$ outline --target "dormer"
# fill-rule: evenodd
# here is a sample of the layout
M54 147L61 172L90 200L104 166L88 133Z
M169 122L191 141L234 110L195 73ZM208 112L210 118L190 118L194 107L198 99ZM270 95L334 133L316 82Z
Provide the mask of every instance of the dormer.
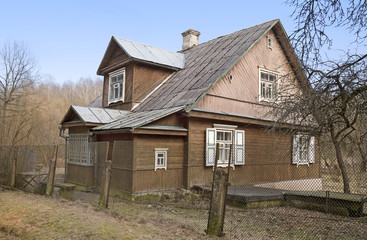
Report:
M98 69L97 74L103 76L104 80L102 100L102 107L126 110L131 110L143 100L175 72L184 68L184 54L170 51L150 46L113 36L110 41L104 56Z

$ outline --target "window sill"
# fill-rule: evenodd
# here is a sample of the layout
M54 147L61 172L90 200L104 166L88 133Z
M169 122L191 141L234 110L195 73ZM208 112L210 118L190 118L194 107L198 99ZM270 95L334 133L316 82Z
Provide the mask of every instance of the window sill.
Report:
M83 163L67 162L68 164L73 165L81 166L88 167L92 167L95 165L91 164Z
M124 103L124 100L120 99L122 100L109 101L108 104L109 105L117 104L120 103Z

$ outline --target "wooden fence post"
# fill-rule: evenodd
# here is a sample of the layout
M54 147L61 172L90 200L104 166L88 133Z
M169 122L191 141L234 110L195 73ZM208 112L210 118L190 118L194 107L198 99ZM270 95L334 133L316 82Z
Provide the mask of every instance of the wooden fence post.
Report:
M106 163L106 165L101 183L100 195L99 204L100 207L108 208L109 195L110 185L111 176L112 162L111 160L107 160Z
M54 147L54 153L53 158L50 162L49 166L49 170L47 183L46 192L46 196L50 196L52 194L53 190L54 182L56 168L57 156L58 146L57 143Z
M16 178L17 161L18 149L18 148L16 145L13 149L12 157L12 161L10 162L12 162L11 177L10 186L11 188L15 188Z
M217 142L216 149L215 165L214 167L212 187L209 213L208 224L206 233L210 235L219 236L223 236L223 231L225 211L227 190L229 177L229 166L228 168L228 173L223 169L217 169L217 162L219 158L219 145ZM231 160L228 158L229 164L228 162L228 167ZM229 155L231 157L231 151ZM230 147L230 152L232 149ZM222 148L225 149L225 146Z

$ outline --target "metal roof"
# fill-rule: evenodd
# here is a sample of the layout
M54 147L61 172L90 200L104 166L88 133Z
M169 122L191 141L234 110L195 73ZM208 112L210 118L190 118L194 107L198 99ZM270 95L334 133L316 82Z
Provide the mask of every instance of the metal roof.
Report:
M91 102L87 105L87 107L91 107L102 108L102 94L96 98Z
M247 53L261 38L265 34L274 26L281 21L277 19L267 22L245 29L211 40L193 47L183 52L185 55L185 68L179 71L174 75L158 89L141 103L134 111L143 111L168 108L181 106L184 107L190 107L233 67L233 65Z
M185 61L184 54L176 52L166 50L136 42L118 37L113 36L113 38L118 44L130 57L141 60L149 62L163 65L168 66L179 69L183 69Z
M73 111L77 114L81 121L85 123L89 123L104 124L111 122L129 113L129 111L117 110L113 109L99 108L90 107L74 106L72 105L69 109L67 113L61 122L61 124L67 121L67 117L71 111Z
M128 128L137 128L145 125L157 120L174 113L179 111L183 109L182 107L177 107L173 108L156 110L141 112L129 112L120 117L118 120L112 122L102 126L99 126L92 129L95 131L112 130Z

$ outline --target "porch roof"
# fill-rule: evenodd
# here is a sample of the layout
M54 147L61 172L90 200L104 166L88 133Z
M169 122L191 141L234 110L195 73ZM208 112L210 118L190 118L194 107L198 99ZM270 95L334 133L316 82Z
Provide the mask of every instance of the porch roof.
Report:
M88 107L76 106L72 105L67 112L62 120L60 124L62 124L68 122L81 122L86 123L105 124L113 121L129 113L129 111L102 108Z
M135 129L133 128L138 128L167 116L177 112L183 109L183 107L174 107L176 108L172 108L156 110L140 112L129 112L121 116L119 119L104 125L93 128L93 131L98 131L113 130L130 128Z

